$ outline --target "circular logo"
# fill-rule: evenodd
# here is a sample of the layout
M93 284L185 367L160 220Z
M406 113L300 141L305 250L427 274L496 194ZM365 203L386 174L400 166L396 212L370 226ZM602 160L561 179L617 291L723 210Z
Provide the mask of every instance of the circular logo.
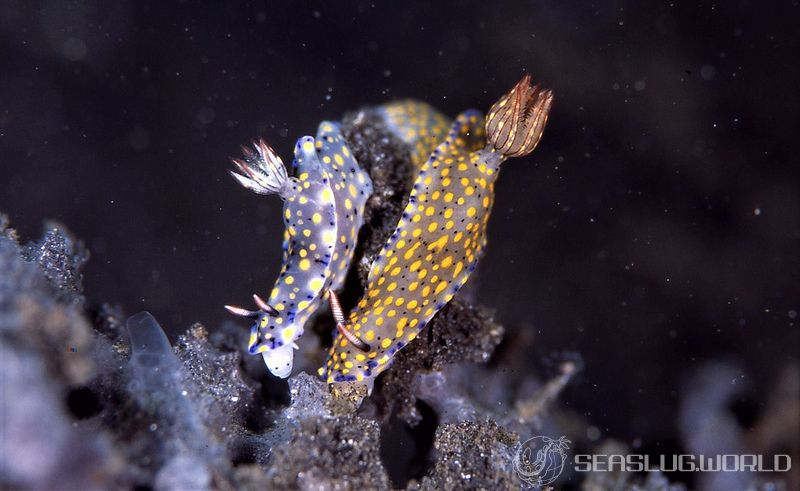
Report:
M563 436L555 440L545 436L536 436L522 443L515 453L513 463L515 472L526 487L531 488L547 485L555 481L562 473L567 460L567 452L571 442Z

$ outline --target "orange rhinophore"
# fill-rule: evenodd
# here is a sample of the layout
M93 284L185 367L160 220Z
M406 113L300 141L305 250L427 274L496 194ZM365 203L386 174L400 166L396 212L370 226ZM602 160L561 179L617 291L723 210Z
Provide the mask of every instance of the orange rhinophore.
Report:
M538 85L530 86L530 75L526 74L510 91L491 107L486 120L486 130L489 142L492 147L507 157L521 157L533 151L541 138L553 100L553 93L549 90L542 90Z

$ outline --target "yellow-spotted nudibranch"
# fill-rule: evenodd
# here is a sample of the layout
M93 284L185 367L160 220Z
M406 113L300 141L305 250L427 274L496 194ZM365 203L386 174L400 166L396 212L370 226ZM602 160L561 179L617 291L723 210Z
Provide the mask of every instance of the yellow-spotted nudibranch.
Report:
M394 232L370 268L365 294L346 319L333 294L331 303L339 332L329 353L329 359L320 372L329 384L346 383L371 389L376 376L388 368L395 353L413 340L437 312L447 304L468 279L486 245L486 230L494 195L493 187L502 162L508 158L524 156L533 150L541 138L553 100L552 92L530 86L530 77L526 75L513 89L492 106L486 119L476 110L467 111L457 117L446 136L419 169L408 203ZM414 121L414 118L392 118L387 110L388 121ZM396 129L399 136L408 129L401 126ZM410 138L408 143L421 143Z
M341 287L354 252L358 230L362 226L364 206L372 191L370 176L358 165L344 139L336 122L322 122L315 138L306 136L296 141L294 165L298 177L289 177L282 161L263 140L255 144L255 151L244 148L245 158L232 160L240 173L230 171L234 178L243 186L259 194L277 194L283 199L284 239L282 268L267 301L254 294L257 310L249 310L233 306L225 306L232 313L256 319L250 331L249 354L261 354L269 370L278 377L285 378L290 375L293 365L293 349L297 348L296 341L302 336L305 323L320 305L327 291Z
M377 108L378 113L391 132L410 147L410 155L412 164L418 169L427 161L431 153L446 136L451 124L449 119L427 103L411 99L407 99L386 104Z

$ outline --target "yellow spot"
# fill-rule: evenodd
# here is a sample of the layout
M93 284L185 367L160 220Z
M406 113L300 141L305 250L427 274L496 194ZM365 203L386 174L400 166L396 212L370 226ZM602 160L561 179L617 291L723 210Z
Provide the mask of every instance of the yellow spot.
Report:
M402 306L405 301L406 300L402 297L396 298L395 305L400 306Z
M309 229L304 229L303 232L302 232L305 237L310 237L311 233L311 230Z
M371 341L373 340L375 336L375 332L373 330L369 330L365 333L364 337L367 341Z
M454 210L451 208L447 208L449 209L445 210L444 215L443 213L444 218L448 219L451 218L454 213Z
M305 152L309 152L314 151L314 146L312 142L310 141L306 141L303 145L303 149ZM302 181L304 179L301 174L300 180L301 179ZM304 173L303 175L307 176L308 175Z
M321 236L324 243L330 245L334 243L335 241L335 231L333 230L326 230L322 232Z
M314 224L318 224L321 222L322 218L321 214L319 213L314 213L312 216L312 221Z
M331 201L333 200L333 196L332 191L328 188L324 188L321 194L323 202L324 201Z
M413 292L414 291L418 288L419 283L415 281L416 282L413 282L409 285L408 290L409 291Z
M364 361L366 360L366 356L360 353L357 353L355 357L357 361Z
M384 338L381 343L381 347L385 349L389 348L391 346L392 340L389 338Z
M397 288L397 284L396 282L392 282L392 283L388 285L387 290L389 292L393 291Z
M437 222L431 222L428 226L427 228L428 232L432 232L435 231L438 226Z
M476 212L476 208L474 207L469 207L467 210L467 216L471 217L475 216Z
M448 282L444 280L437 285L437 286L434 292L435 295L437 295L444 290L447 286Z
M342 164L343 166L343 158L338 154L334 155L334 157L335 163L341 166Z
M290 285L294 283L294 279L293 276L289 275L284 278L284 283L288 285Z
M320 291L323 285L323 280L320 278L315 278L309 281L309 288L313 291Z
M377 326L381 326L383 323L384 322L383 317L378 317L375 322L375 323Z
M429 245L427 249L430 251L438 250L442 250L446 245L448 243L449 237L448 235L443 235L438 239Z
M419 242L415 242L413 246L408 249L404 254L404 258L407 260L411 258L414 254L415 250L422 244Z
M305 300L298 303L298 309L302 310L306 308L310 305L310 302Z
M303 271L307 271L310 267L310 261L307 259L302 259L299 263L299 268Z
M293 341L293 337L295 332L295 328L291 327L287 327L282 331L281 336L284 343L288 343L292 341Z
M418 270L420 268L421 264L421 260L417 260L410 265L410 271L414 272Z

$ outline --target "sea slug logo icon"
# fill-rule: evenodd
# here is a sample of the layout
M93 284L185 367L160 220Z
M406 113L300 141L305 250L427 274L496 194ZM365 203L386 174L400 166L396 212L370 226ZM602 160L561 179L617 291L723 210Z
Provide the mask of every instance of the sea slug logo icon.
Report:
M513 460L514 470L526 487L531 488L547 485L555 481L561 474L567 459L570 441L563 436L556 440L543 436L536 436L522 443L516 452Z

